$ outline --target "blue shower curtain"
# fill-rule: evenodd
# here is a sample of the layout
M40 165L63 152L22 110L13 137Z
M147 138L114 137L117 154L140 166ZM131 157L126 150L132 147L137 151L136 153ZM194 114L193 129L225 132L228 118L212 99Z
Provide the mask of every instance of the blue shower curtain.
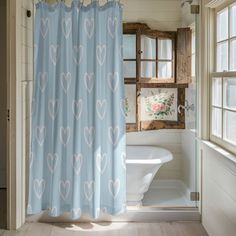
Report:
M28 214L36 214L43 210L48 210L51 216L58 216L65 212L70 212L73 219L79 218L83 214L87 214L95 218L99 217L100 213L117 214L125 211L126 197L125 145L125 120L123 107L124 101L124 86L122 66L122 6L116 1L109 1L101 7L96 0L87 6L83 6L79 1L74 0L69 8L62 1L54 5L49 5L41 1L36 5L35 28L35 58L34 87L32 107L32 126L28 210Z

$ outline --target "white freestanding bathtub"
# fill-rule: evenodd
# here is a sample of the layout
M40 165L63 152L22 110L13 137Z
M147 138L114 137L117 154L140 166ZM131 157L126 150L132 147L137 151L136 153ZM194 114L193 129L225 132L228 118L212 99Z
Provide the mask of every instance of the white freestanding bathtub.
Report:
M171 161L173 157L170 151L159 147L151 146L126 146L126 157L127 179L127 205L133 206L137 206L142 204L142 200L145 192L147 192L150 185L155 175L160 167L165 163Z

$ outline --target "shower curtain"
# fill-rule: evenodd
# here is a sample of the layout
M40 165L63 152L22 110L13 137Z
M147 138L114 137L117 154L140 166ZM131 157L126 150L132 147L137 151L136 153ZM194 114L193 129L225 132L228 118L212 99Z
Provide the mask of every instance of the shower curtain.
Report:
M124 101L124 91L122 51L122 6L116 1L109 1L101 7L97 1L92 1L90 5L84 6L78 1L74 0L69 8L62 1L54 5L49 5L42 1L36 4L34 58L35 62L33 102L32 103L32 130L30 164L29 191L28 206L27 210L28 214L36 214L43 210L48 210L50 216L58 216L65 212L70 212L73 219L79 218L82 213L96 218L102 213L117 214L125 211L126 197L125 144L125 119L123 107Z

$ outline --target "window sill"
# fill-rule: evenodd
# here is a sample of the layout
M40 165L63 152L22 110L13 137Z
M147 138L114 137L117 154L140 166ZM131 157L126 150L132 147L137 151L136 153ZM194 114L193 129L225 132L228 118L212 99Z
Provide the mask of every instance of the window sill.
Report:
M225 158L236 164L236 155L233 154L223 148L212 142L208 141L201 140L201 143L206 146L213 150L224 157Z

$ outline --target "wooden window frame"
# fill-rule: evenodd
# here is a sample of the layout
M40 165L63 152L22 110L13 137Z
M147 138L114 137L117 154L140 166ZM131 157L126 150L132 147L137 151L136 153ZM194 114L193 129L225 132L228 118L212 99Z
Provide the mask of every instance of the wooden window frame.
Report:
M177 115L177 121L160 120L146 121L141 121L141 88L177 88L178 97L177 106L182 105L184 106L185 100L185 90L188 86L188 84L178 84L176 78L176 32L164 32L155 30L151 30L146 24L136 23L123 23L123 34L136 34L136 78L124 78L125 84L136 84L136 123L126 123L126 131L129 132L149 130L166 129L185 129L185 112L179 113ZM158 45L158 38L165 39L172 39L172 70L173 78L169 79L162 79L159 82L158 79L153 80L149 78L141 78L141 43L141 35L154 36ZM158 47L156 50L158 54ZM132 61L127 59L126 61ZM158 76L158 70L157 73Z

